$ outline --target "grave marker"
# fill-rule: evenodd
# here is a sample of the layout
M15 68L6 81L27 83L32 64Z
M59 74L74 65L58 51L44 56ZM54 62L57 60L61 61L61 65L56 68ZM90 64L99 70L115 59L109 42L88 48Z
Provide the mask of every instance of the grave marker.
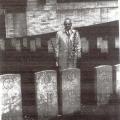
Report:
M37 102L38 118L42 120L46 120L54 116L57 116L58 111L57 92L57 76L55 71L53 70L45 70L47 71L43 71L35 73L36 83L36 88Z
M80 111L80 104L81 100L80 99L80 93L81 95L80 90L80 70L75 68L71 68L69 69L63 70L62 73L62 100L63 114L68 114Z
M113 81L112 76L112 66L108 65L103 65L95 67L96 73L96 81L95 79L96 85L95 84L96 88L95 91L96 89L97 104L99 105L103 104L107 104L109 102L110 96L113 92L113 83L112 79Z
M21 88L21 79L19 74L3 74L5 75L0 75L0 106L1 110L0 108L0 113L2 120L7 120L5 119L12 120L22 120L22 103Z

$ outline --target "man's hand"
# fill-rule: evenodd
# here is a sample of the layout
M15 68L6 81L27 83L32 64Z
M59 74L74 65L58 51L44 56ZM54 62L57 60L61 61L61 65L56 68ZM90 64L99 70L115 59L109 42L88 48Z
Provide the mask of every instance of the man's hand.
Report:
M58 62L56 60L56 65L58 68Z

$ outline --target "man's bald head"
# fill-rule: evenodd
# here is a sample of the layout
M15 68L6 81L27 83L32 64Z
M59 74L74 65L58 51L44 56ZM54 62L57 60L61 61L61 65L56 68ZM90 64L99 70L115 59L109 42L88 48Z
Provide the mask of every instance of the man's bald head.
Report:
M70 18L66 18L64 21L64 25L66 30L70 30L72 25L72 22Z

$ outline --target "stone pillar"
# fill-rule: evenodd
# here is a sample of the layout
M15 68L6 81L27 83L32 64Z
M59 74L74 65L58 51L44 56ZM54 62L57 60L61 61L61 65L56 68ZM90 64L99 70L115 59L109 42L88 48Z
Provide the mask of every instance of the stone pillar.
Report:
M47 71L43 71L35 73L36 85L36 97L37 107L38 115L38 119L45 120L47 120L53 117L57 116L58 112L58 103L57 99L58 101L57 92L57 76L55 71L53 70L45 70Z
M64 70L62 72L62 110L63 114L69 114L80 111L80 105L81 101L80 97L81 99L80 93L81 95L80 90L81 92L80 87L80 70L75 68L72 69L72 68Z
M21 78L19 74L3 74L5 75L0 75L0 90L1 88L0 95L0 109L1 107L0 113L2 116L2 120L6 119L13 120L23 120L22 117L22 102L21 87Z
M95 67L96 76L95 74L96 79L95 81L96 83L95 88L97 100L97 105L106 104L108 104L110 99L111 94L112 96L113 90L113 85L112 66L108 65L103 65L99 66Z

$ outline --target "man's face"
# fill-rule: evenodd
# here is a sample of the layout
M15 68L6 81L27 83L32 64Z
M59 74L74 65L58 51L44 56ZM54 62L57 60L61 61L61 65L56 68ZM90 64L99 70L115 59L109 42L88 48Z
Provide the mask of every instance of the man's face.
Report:
M70 30L72 25L71 20L67 19L69 20L65 20L64 25L66 30Z

